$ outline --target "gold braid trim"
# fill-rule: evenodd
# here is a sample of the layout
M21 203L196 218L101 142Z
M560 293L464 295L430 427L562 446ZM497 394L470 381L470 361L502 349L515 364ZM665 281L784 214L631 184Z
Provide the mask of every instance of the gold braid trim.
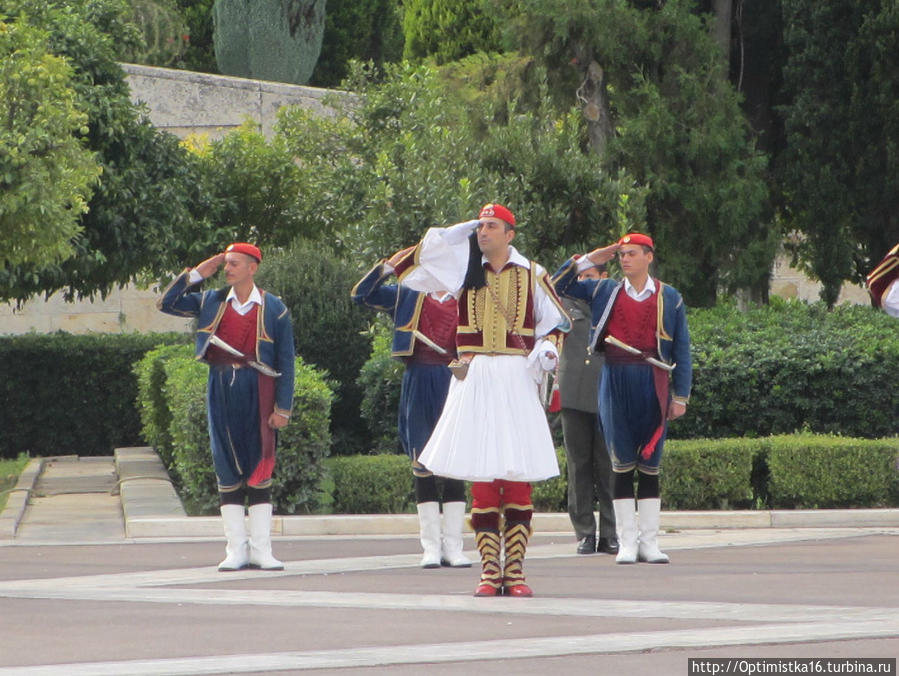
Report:
M480 585L487 585L498 590L502 585L503 576L500 567L500 534L495 531L482 530L475 532L475 541L481 557L482 569L480 581Z
M525 583L525 576L523 572L523 561L525 557L530 530L529 524L520 524L507 525L504 532L505 548L505 559L503 573L504 586L515 586Z

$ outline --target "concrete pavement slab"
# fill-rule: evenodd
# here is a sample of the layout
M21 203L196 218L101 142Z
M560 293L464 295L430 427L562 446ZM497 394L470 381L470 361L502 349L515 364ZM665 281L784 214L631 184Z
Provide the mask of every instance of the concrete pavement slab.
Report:
M4 636L0 674L413 673L535 673L552 667L573 674L686 674L686 658L706 655L895 657L899 643L899 588L895 584L898 529L786 529L771 539L772 529L745 530L739 544L712 546L712 533L702 540L687 532L666 535L673 561L668 565L617 566L609 555L576 556L566 535L535 536L525 570L538 595L532 599L476 599L470 595L477 578L477 569L419 570L416 538L279 538L274 552L287 563L284 572L244 571L226 574L214 570L222 548L215 542L145 543L73 547L29 545L0 547L0 635Z

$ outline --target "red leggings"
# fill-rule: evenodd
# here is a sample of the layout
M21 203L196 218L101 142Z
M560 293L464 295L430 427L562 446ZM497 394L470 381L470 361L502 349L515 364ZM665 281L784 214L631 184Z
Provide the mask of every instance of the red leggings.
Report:
M522 522L529 522L532 510L531 501L532 486L527 482L517 482L498 479L491 482L473 482L471 486L472 500L472 509L471 522L474 530L485 529L498 529L500 512L505 511L507 521Z

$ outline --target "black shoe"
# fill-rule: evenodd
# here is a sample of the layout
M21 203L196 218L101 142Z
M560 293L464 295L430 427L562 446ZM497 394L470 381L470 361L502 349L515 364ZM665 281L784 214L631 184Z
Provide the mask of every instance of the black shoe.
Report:
M578 554L593 554L596 550L596 538L592 534L581 539L579 542L576 550Z
M617 538L613 536L609 538L599 538L599 539L596 551L598 552L616 555L619 550L619 544Z

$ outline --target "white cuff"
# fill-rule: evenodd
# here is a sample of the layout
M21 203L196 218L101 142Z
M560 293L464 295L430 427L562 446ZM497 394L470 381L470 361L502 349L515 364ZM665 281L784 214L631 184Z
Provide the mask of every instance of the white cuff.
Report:
M195 269L192 269L189 274L189 285L193 285L198 283L204 279L202 275Z
M575 257L577 268L578 273L580 273L595 266L595 264L590 260L586 254Z

